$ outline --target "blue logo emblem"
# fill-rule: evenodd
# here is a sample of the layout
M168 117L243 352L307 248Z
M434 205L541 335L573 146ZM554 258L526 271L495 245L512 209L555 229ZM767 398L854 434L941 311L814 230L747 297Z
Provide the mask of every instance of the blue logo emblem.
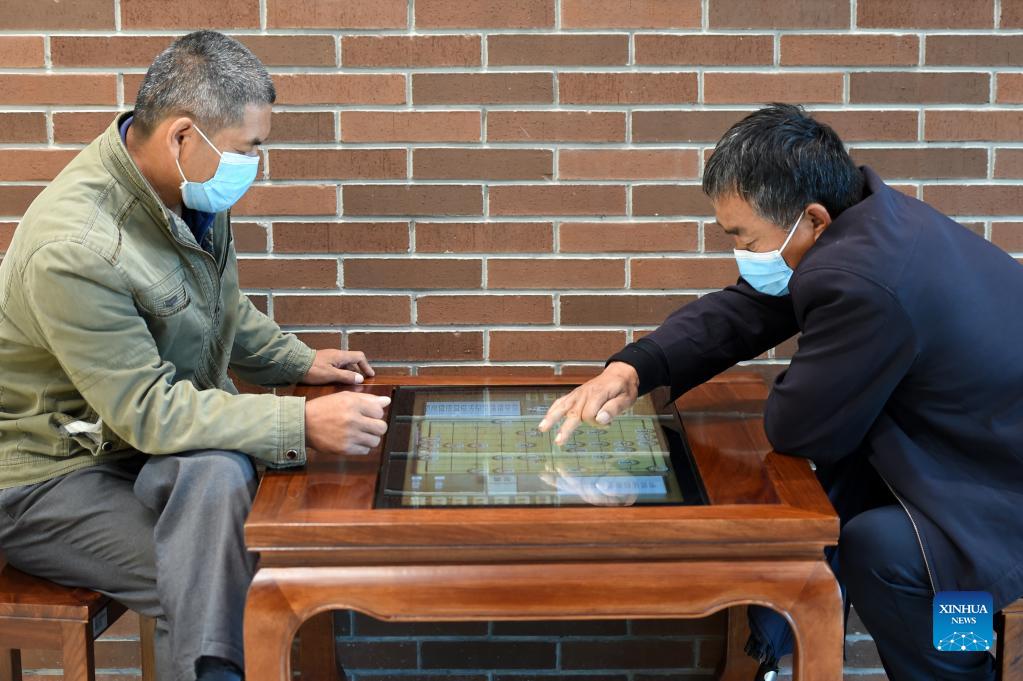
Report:
M937 593L933 600L933 645L938 651L957 652L966 652L987 651L991 649L993 637L993 608L991 595L986 592L946 591Z

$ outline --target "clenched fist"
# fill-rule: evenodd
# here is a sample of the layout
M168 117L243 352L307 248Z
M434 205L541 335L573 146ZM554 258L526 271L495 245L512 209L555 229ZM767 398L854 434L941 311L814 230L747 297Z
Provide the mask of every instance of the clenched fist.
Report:
M385 408L390 404L390 397L344 391L306 401L305 414L306 444L323 453L365 455L380 444L382 436L387 432L387 423L383 420Z

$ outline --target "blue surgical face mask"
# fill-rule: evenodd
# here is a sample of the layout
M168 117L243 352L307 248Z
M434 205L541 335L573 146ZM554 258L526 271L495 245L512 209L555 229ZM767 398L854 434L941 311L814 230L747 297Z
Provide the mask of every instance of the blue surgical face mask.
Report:
M184 205L194 210L210 213L226 211L238 201L251 185L256 177L259 161L259 156L251 156L218 150L200 129L195 125L196 130L221 158L214 176L205 182L191 182L186 179L180 165L179 160L175 159L182 181L180 187Z
M762 293L775 296L780 296L788 294L788 285L793 272L782 256L782 252L790 241L804 215L803 211L790 230L788 235L779 249L768 252L753 252L746 250L735 249L734 253L740 274L753 288Z

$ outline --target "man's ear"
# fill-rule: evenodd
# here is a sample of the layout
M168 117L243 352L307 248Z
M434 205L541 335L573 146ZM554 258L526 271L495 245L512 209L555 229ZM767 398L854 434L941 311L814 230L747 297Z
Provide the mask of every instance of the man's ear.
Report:
M178 158L180 153L181 147L188 134L194 126L193 121L187 117L179 117L170 121L163 136L167 146L174 158Z
M812 203L806 209L806 215L811 219L812 223L813 237L815 242L832 222L832 218L826 207L819 203Z

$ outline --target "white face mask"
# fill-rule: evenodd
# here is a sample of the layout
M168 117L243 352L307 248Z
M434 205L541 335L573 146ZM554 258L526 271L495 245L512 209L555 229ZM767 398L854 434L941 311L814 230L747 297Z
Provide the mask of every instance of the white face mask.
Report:
M805 213L804 209L792 226L787 237L779 249L767 252L753 252L746 250L733 249L741 276L757 291L774 296L780 296L788 294L788 285L793 272L782 256L782 252L790 241Z

